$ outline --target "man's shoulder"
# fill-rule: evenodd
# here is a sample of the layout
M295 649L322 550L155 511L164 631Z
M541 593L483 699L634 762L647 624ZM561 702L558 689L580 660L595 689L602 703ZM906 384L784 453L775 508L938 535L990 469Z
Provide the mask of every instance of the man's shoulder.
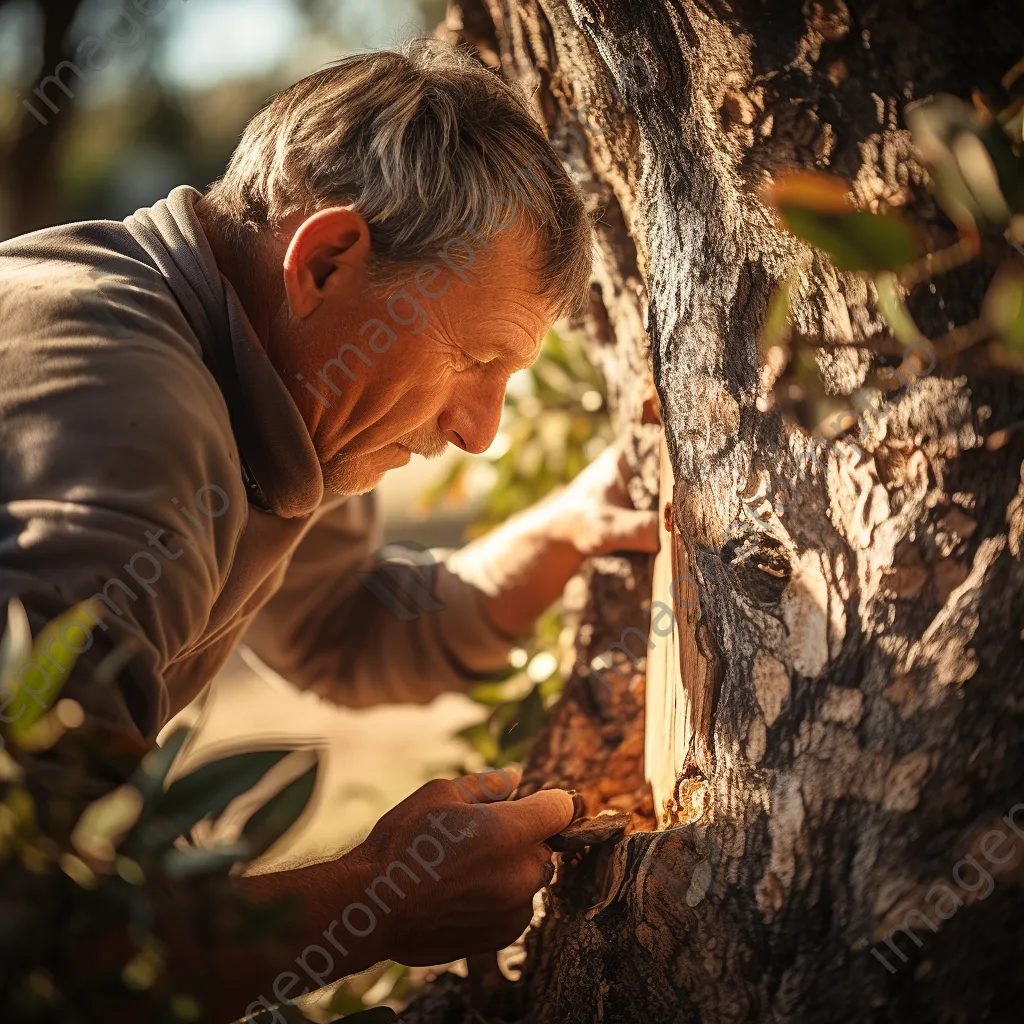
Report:
M0 242L0 288L7 290L27 285L37 288L43 284L65 285L72 279L107 266L124 270L131 269L144 275L155 270L144 251L122 222L95 220L56 225L41 229Z
M97 464L133 462L137 472L158 461L153 452L172 453L191 446L197 459L237 466L234 440L222 392L203 361L201 346L162 274L127 230L118 222L92 221L46 229L0 244L0 437L15 449L9 454L13 469L20 451L27 466L39 457L28 449L37 434L28 425L45 421L61 446L88 449L88 458Z
M224 403L204 363L201 345L160 270L122 222L89 221L43 229L0 244L0 366L6 381L89 377L104 384L113 400L118 386L193 402L207 394L218 406Z
M88 221L47 228L0 243L0 342L17 337L22 345L34 337L94 335L97 342L104 339L114 343L133 337L167 338L168 334L187 338L197 354L200 349L162 274L122 222Z

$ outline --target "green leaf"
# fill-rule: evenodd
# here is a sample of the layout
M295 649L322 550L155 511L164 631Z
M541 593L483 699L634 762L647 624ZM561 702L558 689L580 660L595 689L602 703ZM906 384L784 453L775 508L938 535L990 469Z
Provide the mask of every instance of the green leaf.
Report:
M538 688L541 697L545 707L549 707L563 692L565 685L565 681L559 673L554 673L551 677L540 684Z
M510 665L509 667L491 677L484 683L479 683L471 689L467 695L470 699L486 708L496 708L508 700L510 690L515 688L507 685L510 680L522 675L522 670Z
M173 1016L179 1020L190 1021L199 1020L202 1015L201 1005L193 996L185 992L172 994L169 1000L169 1008Z
M962 230L980 221L1004 225L1012 212L1024 212L1024 161L1015 153L1009 137L999 124L987 119L966 102L955 97L940 95L908 108L906 118L916 146L929 172L937 198L947 213Z
M73 607L47 624L35 640L27 658L10 667L4 680L4 689L15 695L6 710L7 717L11 719L10 732L13 738L24 737L29 731L55 703L79 656L63 637L76 627L87 640L97 620L84 602ZM24 650L24 630L27 626L27 616L23 620L24 609L12 602L9 606L9 623L13 620L20 635L11 645ZM36 685L30 685L28 679L37 676Z
M505 679L491 683L478 684L469 693L470 699L486 707L495 708L522 700L527 695L534 685L524 670L520 668L512 671Z
M914 321L903 299L897 278L893 274L881 273L875 278L875 282L878 308L887 322L895 337L905 346L929 343Z
M1009 264L1005 264L996 275L985 297L983 304L983 315L985 320L1004 342L1013 349L1024 352L1024 273Z
M2 640L0 640L0 682L6 692L14 692L14 671L31 659L32 637L27 614L21 602L16 598L12 598L8 604L7 620Z
M782 172L760 193L765 204L777 210L789 207L804 209L823 214L845 214L853 211L850 196L850 187L845 180L835 175L817 171Z
M1024 161L1015 153L1005 132L995 124L990 124L981 130L979 135L986 148L996 170L999 185L1003 196L1010 210L1015 213L1024 213Z
M468 695L472 701L487 707L495 707L505 702L507 698L505 687L499 682L477 684L469 691Z
M140 840L149 848L161 848L172 843L205 817L220 815L233 799L252 788L269 770L287 755L289 751L256 751L235 755L207 764L196 771L177 780L155 801L151 818L141 823L136 831Z
M525 734L532 737L543 726L547 716L542 694L541 686L542 680L526 696L519 706L518 727Z
M795 234L826 252L838 269L874 271L897 269L915 260L920 253L913 231L903 220L893 215L882 215L859 211L842 214L821 213L808 208L786 205L780 208L786 227Z
M143 801L139 792L133 785L127 784L108 792L87 806L80 815L72 831L71 840L75 848L84 856L96 861L113 861L116 853L116 847L137 822L143 809Z
M345 1018L362 1011L366 1008L361 998L351 992L347 984L342 984L332 993L330 999L325 1008L327 1012L340 1014Z
M488 723L477 723L455 732L455 737L463 739L469 743L477 753L481 755L486 763L491 764L498 760L499 748Z
M164 972L166 958L164 949L158 939L151 935L145 937L137 954L122 968L121 977L126 986L136 991L144 991L152 987Z
M318 762L271 798L250 817L245 826L242 834L250 849L250 859L260 855L289 830L305 809L314 791L319 767Z

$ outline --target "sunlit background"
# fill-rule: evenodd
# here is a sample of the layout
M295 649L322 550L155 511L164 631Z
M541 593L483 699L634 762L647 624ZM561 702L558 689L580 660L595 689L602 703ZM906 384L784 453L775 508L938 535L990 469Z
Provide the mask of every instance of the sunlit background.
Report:
M396 47L414 36L431 33L445 13L442 0L45 0L8 0L0 4L0 80L3 86L0 133L5 168L0 210L0 234L8 236L61 220L122 216L163 196L178 183L204 188L221 170L248 118L278 89L349 53ZM51 82L41 88L50 105L34 91L67 59L81 72L65 65L59 76L68 91ZM27 100L46 123L24 106Z

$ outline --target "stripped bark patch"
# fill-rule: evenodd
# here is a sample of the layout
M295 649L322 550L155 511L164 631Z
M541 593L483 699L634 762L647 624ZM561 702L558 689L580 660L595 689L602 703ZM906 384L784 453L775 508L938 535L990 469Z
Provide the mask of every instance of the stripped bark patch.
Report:
M789 632L789 646L793 666L802 675L815 679L822 673L829 659L828 638L828 588L822 566L822 556L815 552L805 552L793 561L790 583L782 599L783 618Z

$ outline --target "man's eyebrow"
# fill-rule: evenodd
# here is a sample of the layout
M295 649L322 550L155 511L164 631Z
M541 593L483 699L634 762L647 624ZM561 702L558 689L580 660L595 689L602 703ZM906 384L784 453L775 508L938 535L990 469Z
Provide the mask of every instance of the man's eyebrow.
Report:
M512 372L518 372L529 368L536 360L539 354L539 347L532 355L524 359L520 358L509 358L505 360L506 366L512 366Z
M533 346L530 352L526 355L521 357L515 352L509 352L507 342L504 347L498 342L485 343L478 348L473 339L467 342L460 339L452 339L457 347L468 357L485 363L498 360L507 365L513 365L516 370L528 368L534 363L542 351L544 342L548 332L546 331Z

